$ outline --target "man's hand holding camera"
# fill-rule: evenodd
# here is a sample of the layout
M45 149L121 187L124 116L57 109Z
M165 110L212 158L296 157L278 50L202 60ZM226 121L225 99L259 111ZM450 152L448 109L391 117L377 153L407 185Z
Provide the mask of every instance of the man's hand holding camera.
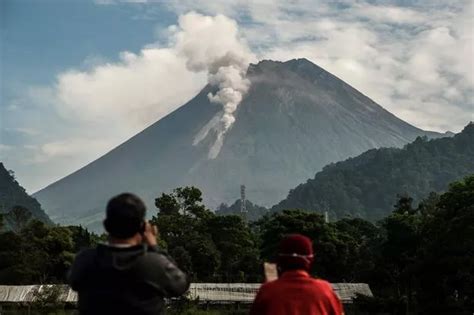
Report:
M145 224L145 228L142 236L143 238L143 240L142 241L150 246L156 246L157 244L157 240L158 230L156 226L151 224L147 221Z

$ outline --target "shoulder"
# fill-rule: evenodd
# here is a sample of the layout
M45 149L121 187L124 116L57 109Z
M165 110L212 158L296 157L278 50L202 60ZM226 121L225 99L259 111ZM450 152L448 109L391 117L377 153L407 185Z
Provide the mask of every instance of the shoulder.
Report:
M342 304L338 295L335 291L332 285L332 284L327 281L319 279L314 279L314 281L318 288L317 287L318 294L324 296L329 306L330 304L332 308L336 310L336 314L343 314Z
M282 287L282 281L280 277L279 279L278 279L268 282L262 284L259 289L259 293L264 294L272 292Z
M76 262L81 262L92 261L95 256L96 256L97 250L98 249L93 248L89 248L87 249L81 250L80 252L76 254L75 259Z
M142 271L147 272L155 273L161 270L167 270L171 269L176 268L174 261L171 258L166 252L160 249L156 248L149 248L137 261L139 268L143 268Z
M332 291L332 287L331 283L325 280L312 278L313 283L317 286L322 288L331 289Z
M339 298L335 291L331 283L327 281L319 279L313 279L313 288L315 292L319 295L325 296L329 300L338 300Z
M95 258L97 254L97 250L93 248L89 249L85 249L76 254L72 268L78 270L82 270L90 267L95 262Z
M75 257L74 262L69 271L67 277L69 283L73 289L77 291L80 285L83 280L84 275L90 271L94 262L96 254L96 249L87 249L79 252Z
M167 252L157 247L147 247L149 248L145 248L145 251L143 256L141 257L145 260L143 261L156 262L161 262L165 260L169 260L169 256Z
M314 291L326 296L331 296L335 293L333 287L330 282L329 282L325 280L312 278L311 281L311 286Z
M96 256L97 252L97 249L95 248L88 248L82 250L76 255L76 259L90 259L95 256Z

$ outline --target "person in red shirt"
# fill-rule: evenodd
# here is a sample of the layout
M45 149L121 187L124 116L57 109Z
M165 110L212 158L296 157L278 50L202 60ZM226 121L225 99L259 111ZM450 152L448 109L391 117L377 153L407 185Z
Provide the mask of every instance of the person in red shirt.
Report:
M254 315L343 315L343 308L341 302L333 290L329 282L319 279L312 278L309 274L314 259L312 241L308 238L299 234L293 234L284 238L280 243L277 263L280 277L276 280L265 283L261 286L252 306L249 314Z

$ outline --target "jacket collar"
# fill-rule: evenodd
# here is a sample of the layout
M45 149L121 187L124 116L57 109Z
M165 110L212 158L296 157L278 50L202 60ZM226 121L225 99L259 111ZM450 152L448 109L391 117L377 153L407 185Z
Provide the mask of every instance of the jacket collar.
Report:
M291 278L306 278L310 277L309 273L306 271L302 269L297 269L299 270L289 270L284 272L281 276L281 278L286 278L284 279Z

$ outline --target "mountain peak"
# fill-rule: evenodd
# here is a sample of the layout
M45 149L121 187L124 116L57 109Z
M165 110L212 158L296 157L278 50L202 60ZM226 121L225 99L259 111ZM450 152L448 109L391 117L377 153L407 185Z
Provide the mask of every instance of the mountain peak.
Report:
M117 148L73 174L49 186L36 194L53 219L64 224L76 224L87 223L90 228L99 228L101 220L101 209L109 197L122 191L133 191L152 204L158 194L180 186L198 186L203 192L206 204L212 207L235 200L241 184L245 184L253 201L265 207L284 198L289 189L300 183L329 163L339 161L359 154L369 149L381 147L400 147L426 133L402 121L344 82L307 59L302 58L285 61L264 60L249 66L247 76L251 84L249 90L239 105L233 126L222 139L222 145L215 158L209 159L209 153L219 136L217 132L200 133L209 128L223 107L208 100L209 85L194 98L174 112L149 127ZM88 196L87 201L75 203L84 195Z
M252 64L250 65L256 67L270 65L278 65L276 66L283 65L288 65L297 64L306 65L310 64L311 65L315 65L315 64L306 58L296 58L285 61L281 61L269 59L264 59L260 60L257 64Z
M346 85L343 81L312 62L305 58L300 58L298 59L292 59L284 62L271 60L262 60L255 64L251 64L248 69L247 74L248 78L262 78L266 78L274 81L277 77L281 82L285 81L291 83L291 82L295 83L301 79L309 83L316 83L321 84L326 87L338 85L336 86Z
M283 70L288 70L293 71L299 68L305 68L308 70L318 71L322 71L326 72L326 71L309 60L305 58L299 58L295 59L291 59L286 61L278 61L269 59L265 59L261 60L256 64L250 64L249 69L250 72L255 71L275 70L276 69Z
M474 133L474 122L472 121L468 123L463 129L461 133L466 134L468 134L473 135Z
M295 66L313 67L317 67L321 69L323 68L321 68L311 61L306 58L297 58L295 59L287 60L287 61L283 63L286 65L293 66L297 65Z

